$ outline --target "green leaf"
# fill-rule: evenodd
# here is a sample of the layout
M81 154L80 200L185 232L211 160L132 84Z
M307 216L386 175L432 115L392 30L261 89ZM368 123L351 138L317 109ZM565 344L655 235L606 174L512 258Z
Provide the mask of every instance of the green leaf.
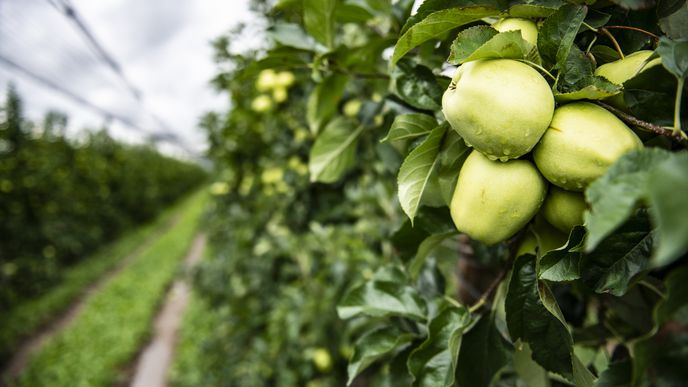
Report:
M453 42L450 48L450 54L447 62L455 65L463 62L464 59L469 57L476 50L486 43L498 33L494 28L484 25L471 27L460 32Z
M397 182L398 184L398 196L402 208L412 222L418 209L424 191L428 183L429 178L439 161L438 155L442 139L446 131L446 126L439 126L432 131L425 141L412 151L405 159L399 171Z
M557 317L556 304L545 283L538 282L535 269L535 257L531 255L522 255L515 260L506 301L506 316L507 324L512 340L520 339L529 344L533 352L533 359L546 369L568 378L572 378L573 370L572 348L573 342L571 336L565 324Z
M362 314L375 317L394 316L407 317L416 320L422 321L426 320L427 307L424 300L415 288L405 285L409 281L402 270L394 267L382 267L376 274L372 280L353 288L347 292L337 307L337 311L340 318L345 319Z
M513 347L501 334L495 324L495 314L491 313L479 320L477 324L464 334L459 355L457 378L458 386L490 386L493 379L499 375L499 371L509 363L512 355Z
M411 279L416 279L423 268L426 259L432 251L447 239L458 235L457 230L454 230L442 233L430 235L419 245L415 256L408 266L408 271Z
M574 383L576 387L591 387L595 386L596 379L592 373L588 369L580 360L576 355L573 355L573 377Z
M309 34L315 38L319 42L329 48L334 47L334 12L336 4L336 0L303 0L303 20L305 27Z
M413 386L420 386L437 387L442 386L451 387L454 383L457 362L463 334L471 322L471 316L466 308L448 305L430 322L428 329L428 338L417 348L410 355L407 363L409 371L414 378Z
M584 226L575 226L571 232L567 244L561 248L547 252L540 260L538 277L541 279L556 282L569 281L573 281L580 278L580 263L586 232Z
M381 140L381 142L388 141L395 141L412 139L429 134L432 130L437 127L437 120L433 117L429 115L420 113L409 113L396 116L386 137Z
M660 56L662 60L662 65L671 73L679 79L685 79L688 75L688 40L672 40L662 36L656 51Z
M447 205L450 203L456 186L460 170L465 160L471 152L472 148L468 147L460 136L453 130L448 130L442 145L439 155L440 162L437 172L437 177L442 197Z
M485 7L469 7L467 8L454 8L446 9L431 13L421 21L415 24L406 30L396 43L391 60L392 65L396 64L404 55L414 48L431 39L439 37L443 34L453 29L479 20L485 17L498 15L500 12L497 8Z
M444 90L438 83L434 75L430 69L424 66L416 64L409 60L401 60L391 73L392 81L392 89L400 98L415 108L429 110L439 110L441 107L441 101Z
M688 203L687 196L683 193L688 193L688 152L683 151L679 154L672 154L672 157L658 164L652 171L648 178L648 200L651 207L651 212L654 222L657 227L658 248L651 264L656 267L668 265L688 251Z
M364 128L362 125L356 128L355 123L351 120L346 118L338 117L329 123L323 132L319 135L310 151L309 164L310 177L313 182L317 181L327 183L331 183L336 181L354 165L357 141Z
M367 333L358 340L355 345L353 354L349 362L348 369L348 380L347 385L351 384L355 378L371 364L379 359L387 357L405 348L416 336L412 334L403 332L394 326L390 326L376 329Z
M623 387L631 385L632 377L632 363L627 359L619 361L612 361L607 369L601 373L601 374L596 387Z
M658 23L662 31L671 39L688 39L688 23L685 23L685 20L688 20L688 2L683 1L680 7L681 1L675 1L674 4L680 6L671 10L666 11L672 12L659 19ZM666 3L671 3L671 1L662 1L658 7ZM658 14L660 11L658 8Z
M589 84L577 90L562 93L557 91L554 93L555 99L559 102L570 102L570 101L586 99L591 100L600 100L620 93L621 87L612 83L601 77L593 76L588 79Z
M648 218L641 213L633 217L615 232L598 244L594 251L584 256L581 264L584 282L589 283L598 293L610 293L618 297L625 294L636 276L647 268L651 256L654 239Z
M515 344L515 350L513 356L513 363L514 369L519 377L524 383L525 386L532 387L549 387L550 385L547 371L534 361L532 359L532 351L528 343L521 342L521 340L517 340Z
M586 251L591 251L606 237L632 214L639 201L646 193L647 181L653 167L670 156L669 152L655 148L647 148L642 150L628 153L615 162L604 175L592 183L585 192L586 200L591 206L590 211L585 213L585 220L589 233L586 243Z
M665 281L666 295L657 306L654 314L656 322L658 326L672 320L676 320L684 322L688 322L688 267L684 266L671 272L667 277Z
M538 49L543 61L551 66L562 68L574 43L575 38L585 18L587 11L586 7L578 5L567 4L558 9L558 10L544 21L538 35Z
M306 116L310 129L313 134L317 134L327 122L334 115L337 110L337 106L341 100L346 85L348 80L347 77L340 75L332 75L324 80L314 88L308 99Z
M539 18L551 16L565 2L558 0L553 0L549 1L539 1L538 4L514 4L508 11L509 16L521 18Z
M310 51L323 52L327 49L319 44L298 25L290 23L276 23L270 30L268 33L269 36L282 45Z

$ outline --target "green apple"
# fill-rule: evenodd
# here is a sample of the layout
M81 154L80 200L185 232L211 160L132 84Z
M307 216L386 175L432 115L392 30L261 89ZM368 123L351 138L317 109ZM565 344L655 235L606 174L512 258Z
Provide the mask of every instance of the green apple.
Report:
M270 110L272 107L272 101L269 96L265 95L258 95L252 102L251 107L253 111L261 113Z
M273 69L267 69L260 72L256 81L256 86L255 84L257 90L263 92L268 91L274 87L277 75Z
M287 100L288 96L287 90L286 88L282 86L278 86L273 89L272 93L272 97L275 102L280 103L281 103Z
M613 83L622 85L627 81L648 70L656 66L661 65L661 58L656 58L646 63L647 59L653 54L653 51L647 50L642 50L628 55L623 59L601 65L595 71L595 75L601 76ZM625 109L626 105L624 101L623 93L620 93L605 99L611 105L621 109Z
M513 31L520 31L523 39L535 46L537 45L538 31L537 25L531 20L520 18L503 18L492 24L493 28L500 32Z
M551 186L541 210L544 217L547 221L562 232L569 233L574 226L583 224L583 214L586 209L586 204L583 194L578 192L567 191L557 187Z
M473 151L466 160L460 172L450 205L451 216L458 230L465 233L474 239L490 245L506 240L520 230L538 211L545 197L547 184L532 163L526 160L513 160L505 162L493 161L477 151Z
M539 248L540 255L552 250L556 249L565 245L568 239L568 235L561 232L553 226L548 223L541 215L536 215L535 219L532 225L532 229L529 229L519 247L517 250L516 257L525 254L535 254L537 249Z
M293 84L295 82L295 78L292 72L287 71L276 73L274 81L277 88L278 87L288 88L293 85Z
M642 142L626 125L610 112L596 105L586 102L575 102L556 108L550 127L533 151L533 158L540 172L552 183L567 190L582 191L594 180L604 174L610 165L627 152L642 147Z
M458 68L449 87L444 94L442 102L443 112L447 120L468 145L483 153L493 160L499 159L503 161L519 157L529 152L537 143L549 125L554 109L554 98L550 87L544 78L530 66L514 60L498 59L496 60L479 60L466 63Z
M623 59L601 65L595 71L595 75L601 76L614 83L621 85L641 72L662 63L660 58L654 59L646 63L647 59L653 54L653 51L647 50L641 50L628 55Z

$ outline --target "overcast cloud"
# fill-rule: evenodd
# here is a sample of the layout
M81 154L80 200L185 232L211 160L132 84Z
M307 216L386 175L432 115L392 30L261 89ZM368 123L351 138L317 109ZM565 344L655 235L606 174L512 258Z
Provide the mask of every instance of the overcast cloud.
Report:
M99 41L119 63L129 81L141 91L144 97L144 111L118 77L98 60L72 23L46 0L2 0L0 4L0 55L66 88L107 111L130 118L147 130L161 127L145 111L150 111L181 137L187 146L198 151L205 147L204 135L197 127L198 119L205 111L226 108L226 97L218 95L209 87L208 82L217 70L213 62L210 41L240 22L252 22L247 0L72 0L72 4ZM77 134L84 127L99 127L105 123L104 115L89 110L12 69L0 62L0 86L4 90L9 81L14 82L25 101L26 112L33 120L39 120L47 109L63 110L70 118L70 133ZM134 129L113 120L109 125L114 136L132 141L141 141L144 137Z

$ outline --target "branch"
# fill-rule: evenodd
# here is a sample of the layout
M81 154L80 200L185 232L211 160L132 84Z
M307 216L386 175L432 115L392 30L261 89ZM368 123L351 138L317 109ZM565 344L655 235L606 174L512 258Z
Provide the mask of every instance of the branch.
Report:
M674 130L667 128L641 120L636 117L622 111L605 103L598 101L594 102L600 106L611 112L623 121L629 124L637 126L648 130L656 134L668 137L681 144L685 144L688 139L683 131L675 133Z
M491 296L505 277L511 265L505 265L500 271L497 276L481 296L477 302L469 307L469 312L473 313L478 310L487 303Z

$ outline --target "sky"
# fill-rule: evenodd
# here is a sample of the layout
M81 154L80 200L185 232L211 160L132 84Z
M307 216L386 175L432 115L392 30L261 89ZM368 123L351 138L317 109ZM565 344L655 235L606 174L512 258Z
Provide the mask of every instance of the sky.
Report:
M70 120L68 131L73 136L82 135L85 127L99 128L107 123L113 136L131 142L140 142L153 132L171 130L182 139L183 145L199 154L206 146L205 137L197 125L200 116L206 111L224 109L229 105L226 96L217 94L207 83L217 72L210 41L241 22L251 23L255 18L248 10L248 0L73 0L69 1L100 44L121 66L125 81L103 63L71 21L53 3L60 4L59 0L0 0L0 59L4 58L78 96L108 113L125 117L134 122L138 129L114 120L106 120L106 114L89 109L36 81L0 60L0 87L3 93L9 82L13 82L24 100L25 114L38 123L49 108L67 113ZM142 100L136 100L127 83L141 92ZM166 150L175 153L175 148L168 146ZM248 41L244 45L261 44Z

